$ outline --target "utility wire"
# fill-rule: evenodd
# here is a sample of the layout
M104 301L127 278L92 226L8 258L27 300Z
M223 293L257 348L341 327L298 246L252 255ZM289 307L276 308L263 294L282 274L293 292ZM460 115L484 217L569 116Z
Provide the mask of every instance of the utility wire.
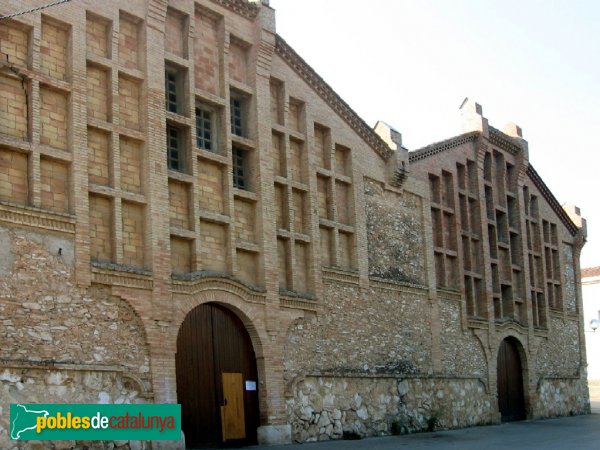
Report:
M59 0L52 3L44 5L38 7L23 11L3 16L0 17L0 21L1 20L7 19L37 11L45 9L54 6L68 2L72 1L70 0Z

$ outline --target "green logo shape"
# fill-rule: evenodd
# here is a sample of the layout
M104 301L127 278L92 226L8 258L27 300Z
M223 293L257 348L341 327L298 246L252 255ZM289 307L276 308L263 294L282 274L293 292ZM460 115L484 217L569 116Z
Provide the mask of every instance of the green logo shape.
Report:
M10 404L10 440L179 440L181 436L181 409L180 404L16 404Z

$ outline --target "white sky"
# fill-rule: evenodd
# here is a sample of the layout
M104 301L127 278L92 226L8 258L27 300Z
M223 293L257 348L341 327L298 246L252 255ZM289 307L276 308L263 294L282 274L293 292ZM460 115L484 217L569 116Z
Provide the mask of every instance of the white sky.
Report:
M531 162L561 203L570 202L577 204L588 221L588 241L582 253L582 267L600 265L600 209L598 205L600 146L595 135L600 132L600 1L587 0L271 0L271 5L276 11L277 31L336 91L370 126L381 118L402 133L404 145L411 150L461 133L458 107L466 96L480 103L491 125L501 129L510 121L520 125L529 144Z

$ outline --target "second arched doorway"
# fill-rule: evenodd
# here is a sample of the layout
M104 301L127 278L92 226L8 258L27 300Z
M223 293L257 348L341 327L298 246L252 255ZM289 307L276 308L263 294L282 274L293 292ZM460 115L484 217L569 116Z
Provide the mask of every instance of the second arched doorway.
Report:
M497 382L498 404L502 422L523 420L526 418L524 396L522 364L518 349L516 340L512 338L506 338L501 342L498 354L497 365Z
M231 310L219 305L210 303L201 305L190 311L182 323L177 340L176 366L178 403L182 404L182 426L185 436L187 447L252 444L256 443L256 431L259 424L257 367L255 354L250 337L242 321Z

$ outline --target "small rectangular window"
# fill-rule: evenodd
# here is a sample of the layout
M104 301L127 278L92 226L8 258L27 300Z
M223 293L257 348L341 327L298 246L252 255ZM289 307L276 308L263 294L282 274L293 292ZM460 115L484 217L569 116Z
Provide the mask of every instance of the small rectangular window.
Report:
M233 146L232 151L232 162L233 182L233 186L239 189L248 190L247 169L247 151L241 148Z
M177 113L178 111L178 106L177 99L178 101L177 90L177 76L175 72L170 71L166 71L165 76L165 87L166 103L166 107L167 111Z
M215 138L215 130L213 130L213 112L205 107L196 107L196 143L197 147L210 151L216 151Z
M171 126L167 126L167 156L168 168L172 170L181 171L183 170L182 145L182 134L181 130L175 127Z
M244 136L243 117L243 103L241 98L235 97L232 96L230 100L231 120L231 133L238 136Z
M165 69L165 107L168 112L179 114L183 114L185 105L184 86L185 74L185 70L168 64Z

